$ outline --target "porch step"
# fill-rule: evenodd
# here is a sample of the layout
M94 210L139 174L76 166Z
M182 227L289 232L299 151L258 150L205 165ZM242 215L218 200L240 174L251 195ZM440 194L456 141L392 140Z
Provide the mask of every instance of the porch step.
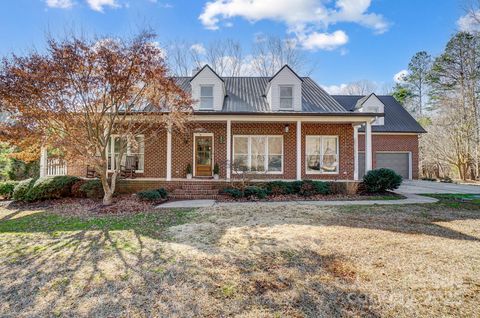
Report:
M215 200L217 199L217 195L213 195L197 194L172 194L169 196L171 199L180 200Z
M213 189L213 186L209 184L183 184L182 187L183 190L209 190Z
M172 194L175 195L214 195L218 194L218 189L175 189Z

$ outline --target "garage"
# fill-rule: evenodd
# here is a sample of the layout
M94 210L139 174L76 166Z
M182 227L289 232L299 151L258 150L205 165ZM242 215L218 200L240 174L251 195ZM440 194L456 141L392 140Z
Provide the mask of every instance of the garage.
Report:
M405 179L410 179L411 163L410 156L410 152L376 152L375 155L376 163L375 168L388 168L393 170L400 175ZM362 178L365 173L365 153L359 153L359 177Z

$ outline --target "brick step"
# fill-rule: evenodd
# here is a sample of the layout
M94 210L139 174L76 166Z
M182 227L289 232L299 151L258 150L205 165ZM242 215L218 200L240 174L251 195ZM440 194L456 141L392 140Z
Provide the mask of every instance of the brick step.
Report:
M211 200L216 200L218 196L219 195L201 195L197 194L193 195L184 194L180 195L173 194L169 196L170 199L181 200L204 200L208 199Z
M215 195L219 193L218 189L175 189L172 194L177 195Z
M182 187L182 189L187 190L209 190L213 189L213 187L212 185L204 184L183 184Z

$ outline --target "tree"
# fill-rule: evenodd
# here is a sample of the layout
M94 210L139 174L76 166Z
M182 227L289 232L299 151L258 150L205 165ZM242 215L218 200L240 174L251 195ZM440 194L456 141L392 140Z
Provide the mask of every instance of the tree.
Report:
M402 85L397 83L394 88L392 95L401 105L405 107L407 103L408 102L409 102L413 94L412 93L408 88Z
M163 59L163 52L153 41L156 36L146 31L129 40L111 39L107 38L91 40L74 36L61 41L48 39L46 53L32 52L24 57L13 55L8 58L4 58L0 70L0 104L13 120L2 124L1 130L14 142L19 135L25 139L40 140L42 144L61 149L68 158L82 161L93 166L100 177L105 194L103 204L111 204L116 182L129 140L134 141L136 135L142 134L147 138L152 138L168 129L182 129L187 121L192 102L187 94L176 85L175 81L167 76L168 72ZM119 143L112 174L108 176L108 159L107 148L113 137L118 138Z
M359 80L361 81L357 81L347 84L347 85L343 90L342 88L342 93L348 95L359 95L363 96L368 95L376 91L377 89L378 88L376 84L370 81L366 80Z

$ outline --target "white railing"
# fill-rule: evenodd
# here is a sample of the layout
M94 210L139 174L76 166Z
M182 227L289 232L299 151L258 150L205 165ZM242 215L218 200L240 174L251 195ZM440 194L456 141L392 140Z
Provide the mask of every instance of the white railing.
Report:
M49 176L57 176L66 175L67 173L67 165L65 160L57 158L56 158L47 159L46 175Z

